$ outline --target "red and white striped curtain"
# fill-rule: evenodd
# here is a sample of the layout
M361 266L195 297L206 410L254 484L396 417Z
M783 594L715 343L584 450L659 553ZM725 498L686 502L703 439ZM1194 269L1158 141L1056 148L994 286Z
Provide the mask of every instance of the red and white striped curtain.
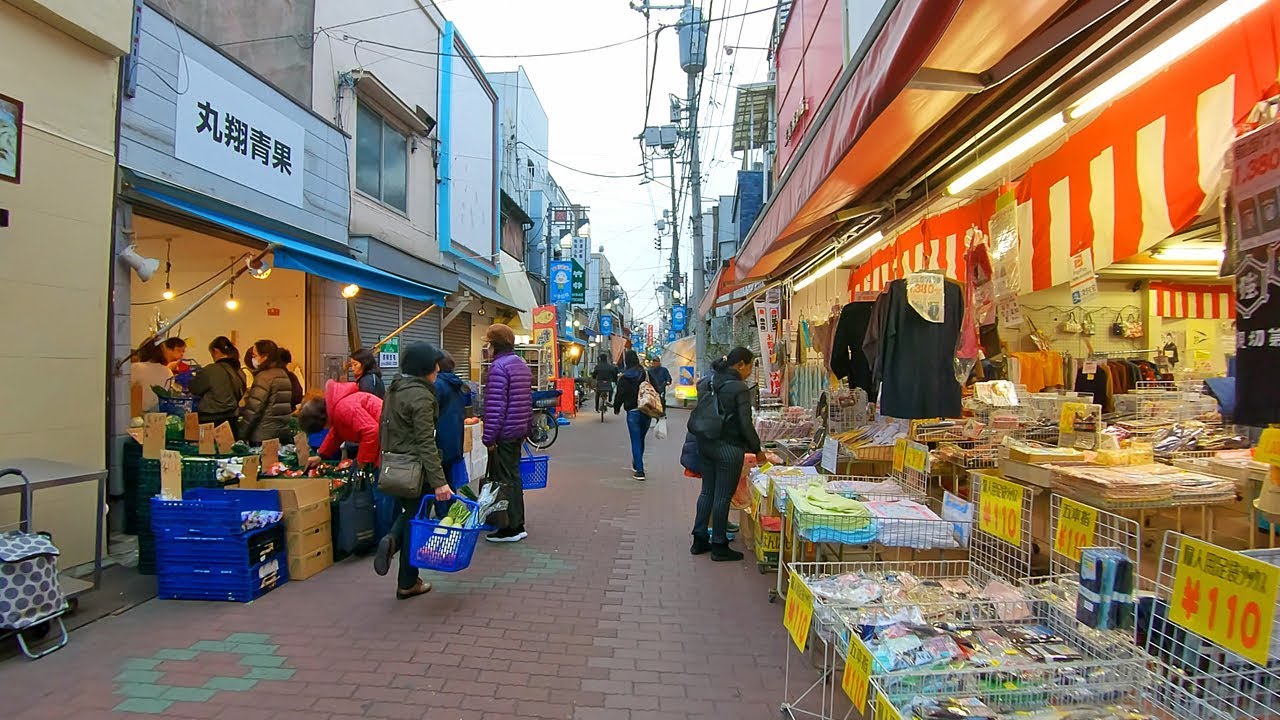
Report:
M1152 282L1150 286L1151 300L1154 315L1164 318L1218 319L1235 319L1235 299L1234 288L1229 285L1201 285Z

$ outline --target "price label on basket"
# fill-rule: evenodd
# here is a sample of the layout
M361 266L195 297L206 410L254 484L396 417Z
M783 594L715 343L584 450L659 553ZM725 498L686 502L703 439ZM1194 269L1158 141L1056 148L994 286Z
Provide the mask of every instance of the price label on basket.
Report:
M908 441L904 438L900 438L895 441L893 457L893 463L892 468L895 473L900 473L904 470L906 450Z
M1024 490L1022 486L984 473L981 477L981 492L979 504L979 527L982 531L1020 547L1022 540L1022 533Z
M807 643L813 615L813 597L801 578L793 571L789 571L789 580L784 615L784 626L799 650L803 652Z
M822 469L830 473L836 473L839 447L839 442L834 438L829 436L824 440L820 463Z
M1075 431L1077 417L1084 418L1088 418L1090 411L1088 403L1070 402L1064 402L1061 408L1059 422L1059 433L1071 433Z
M1275 466L1280 466L1280 428L1269 428L1262 431L1257 447L1254 452L1254 461L1269 464Z
M905 449L904 466L907 471L923 474L927 474L929 453L927 446L920 443L912 442L908 442Z
M1172 622L1262 666L1268 662L1280 577L1280 568L1260 560L1191 538L1183 537L1179 548L1169 611Z
M841 683L842 688L860 714L865 712L870 685L873 659L871 653L858 636L852 636L849 643L849 647Z
M1081 548L1092 546L1097 520L1097 511L1091 507L1065 498L1061 498L1053 547L1054 551L1078 563L1081 557Z
M874 720L903 720L901 715L892 702L883 692L877 693L874 717Z

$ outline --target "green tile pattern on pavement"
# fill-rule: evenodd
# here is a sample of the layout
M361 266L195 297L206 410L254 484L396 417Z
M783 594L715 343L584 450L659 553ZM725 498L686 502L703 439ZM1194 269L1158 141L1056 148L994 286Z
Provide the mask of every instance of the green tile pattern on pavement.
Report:
M262 680L285 681L292 679L296 671L283 666L289 659L278 654L279 646L270 642L270 636L256 633L235 633L220 641L201 640L186 648L162 648L148 658L127 658L121 663L120 671L114 678L115 694L124 698L113 710L120 712L161 715L166 713L174 703L206 703L219 692L248 692ZM199 671L198 658L203 653L226 653L240 656L239 664L246 669L241 677L212 676L200 688L169 685L163 682L165 672L156 669L164 662L167 668L179 663L193 663L193 669Z

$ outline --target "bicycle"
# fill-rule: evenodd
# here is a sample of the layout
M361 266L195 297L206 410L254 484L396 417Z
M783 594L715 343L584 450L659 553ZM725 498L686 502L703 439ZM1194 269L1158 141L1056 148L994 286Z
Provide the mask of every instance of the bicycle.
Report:
M557 407L563 391L557 390L542 390L533 392L533 404L534 414L530 430L529 443L537 449L544 450L550 447L558 437Z
M606 380L598 380L596 383L596 392L595 399L596 409L600 414L602 423L604 422L609 406L612 401L613 387L612 383Z

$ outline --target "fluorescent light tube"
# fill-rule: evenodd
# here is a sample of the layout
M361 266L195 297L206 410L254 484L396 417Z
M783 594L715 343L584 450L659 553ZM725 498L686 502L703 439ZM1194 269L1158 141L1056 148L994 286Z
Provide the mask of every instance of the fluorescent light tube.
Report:
M1065 127L1065 120L1059 112L1005 146L963 174L946 188L948 193L954 195L963 191L989 175L999 170L1014 159L1048 139Z

